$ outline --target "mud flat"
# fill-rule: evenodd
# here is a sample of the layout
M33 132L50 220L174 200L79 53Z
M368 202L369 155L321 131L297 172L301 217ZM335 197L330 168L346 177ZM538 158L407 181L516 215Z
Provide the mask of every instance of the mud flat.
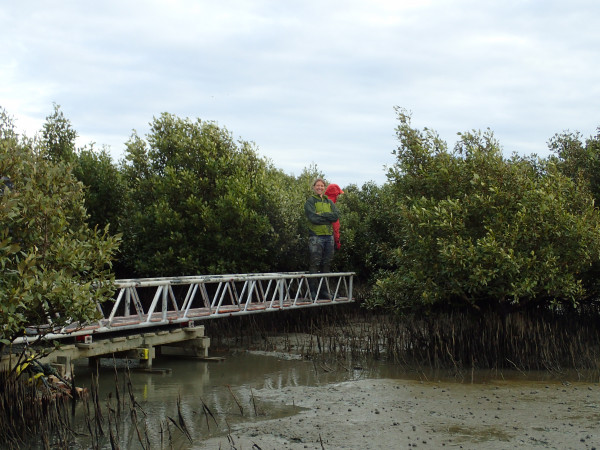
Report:
M289 417L259 421L243 422L232 427L229 437L219 437L195 444L194 448L273 449L390 449L425 448L501 449L516 448L583 449L600 449L600 385L596 383L528 382L491 381L484 384L433 382L381 379L361 379L317 387L295 386L278 389L262 389L254 392L258 403L265 409L270 404L294 405L303 408L299 413Z

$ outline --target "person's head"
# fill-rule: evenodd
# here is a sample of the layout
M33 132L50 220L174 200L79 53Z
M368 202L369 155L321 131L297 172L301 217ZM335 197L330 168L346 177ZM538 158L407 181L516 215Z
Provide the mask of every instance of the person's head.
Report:
M314 181L312 185L313 190L317 195L322 196L324 192L326 187L326 183L324 179L319 177L314 180Z

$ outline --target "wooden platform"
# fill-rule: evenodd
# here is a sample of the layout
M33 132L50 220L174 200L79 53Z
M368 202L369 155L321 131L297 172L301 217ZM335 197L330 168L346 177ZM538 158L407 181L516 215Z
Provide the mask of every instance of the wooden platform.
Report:
M51 364L61 375L70 377L72 368L72 361L87 358L93 361L98 358L125 358L139 361L139 369L152 369L152 363L158 354L173 356L208 358L208 351L210 344L210 339L204 335L204 325L195 327L183 328L123 336L109 337L105 335L103 339L94 339L98 336L103 338L103 335L88 335L80 342L65 344L61 345L47 356L40 358L38 362ZM16 361L16 355L4 355L0 363L0 367L5 370L13 365Z

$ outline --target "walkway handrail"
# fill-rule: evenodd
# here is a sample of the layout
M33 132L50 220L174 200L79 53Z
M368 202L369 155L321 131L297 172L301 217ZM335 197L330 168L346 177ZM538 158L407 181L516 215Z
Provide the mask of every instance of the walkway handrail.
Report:
M225 280L242 281L251 279L256 280L266 280L278 278L294 279L297 278L316 278L338 276L354 276L355 272L321 273L312 274L305 272L275 272L271 273L232 274L216 275L205 275L189 276L167 277L126 279L115 280L114 284L117 288L136 287L149 287L169 284L173 285L178 284L187 284L204 282L206 283L217 282Z

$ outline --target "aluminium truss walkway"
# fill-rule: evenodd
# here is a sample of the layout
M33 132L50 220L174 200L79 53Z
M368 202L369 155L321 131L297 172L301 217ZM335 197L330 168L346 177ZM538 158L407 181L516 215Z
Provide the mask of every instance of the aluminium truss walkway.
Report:
M98 337L103 333L112 334L121 332L142 333L146 330L176 325L193 328L196 322L215 318L347 303L352 302L353 272L316 274L301 272L270 273L190 276L119 280L114 283L117 291L115 300L97 306L103 317L95 323L85 324L74 323L64 328L49 333L33 328L28 336L20 338L16 342L30 342L41 335L49 340L91 335Z

